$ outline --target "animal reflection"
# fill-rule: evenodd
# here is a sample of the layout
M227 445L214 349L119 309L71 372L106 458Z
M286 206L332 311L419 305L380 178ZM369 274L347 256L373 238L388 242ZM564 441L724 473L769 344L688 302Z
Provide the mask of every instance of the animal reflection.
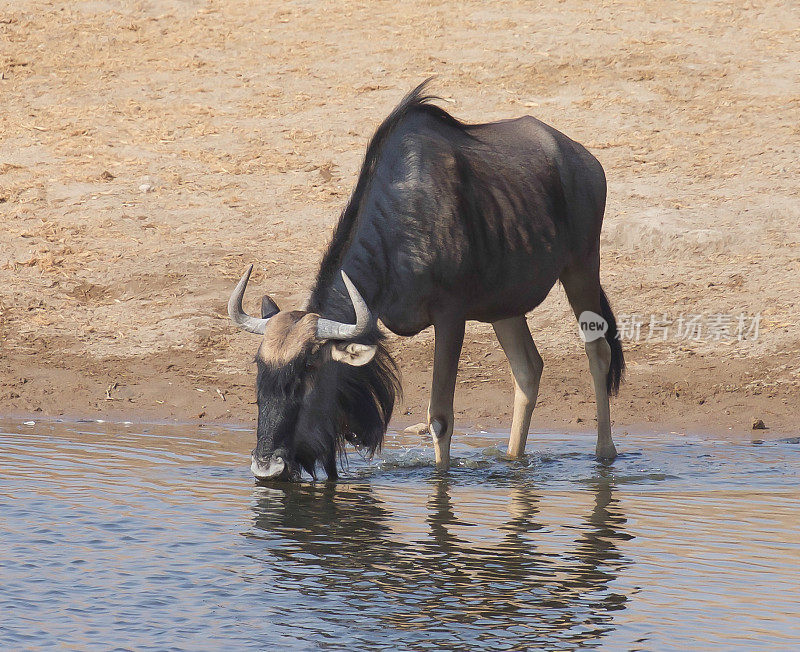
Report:
M404 632L447 632L453 641L492 641L512 644L553 643L585 644L596 640L613 627L613 612L625 608L627 597L614 591L611 585L627 563L616 542L633 538L623 530L626 523L610 479L601 475L588 486L594 499L591 511L583 518L574 538L565 541L562 551L552 551L552 538L542 536L552 526L538 521L541 498L528 486L509 487L507 514L499 531L494 531L491 545L481 543L473 524L459 516L458 484L444 476L432 479L423 523L428 533L411 542L397 532L397 517L369 484L288 485L262 490L254 506L254 537L282 541L282 545L268 547L275 560L271 572L286 573L282 581L291 582L299 564L318 566L317 585L306 589L347 603L343 613L369 614L377 626L402 641ZM546 538L551 547L546 550L536 542Z

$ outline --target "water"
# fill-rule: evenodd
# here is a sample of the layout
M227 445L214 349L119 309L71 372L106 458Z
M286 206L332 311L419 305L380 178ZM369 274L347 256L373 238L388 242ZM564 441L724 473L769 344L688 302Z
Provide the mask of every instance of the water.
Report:
M341 482L255 487L248 470L252 434L235 429L44 422L32 426L5 420L0 431L0 649L266 649L529 649L797 649L800 645L800 439L759 444L693 440L674 435L617 438L624 453L612 466L599 465L590 455L594 440L584 436L532 435L525 462L508 462L502 457L503 435L459 436L454 469L445 477L433 470L431 449L414 438L391 435L382 457L367 463L354 452Z

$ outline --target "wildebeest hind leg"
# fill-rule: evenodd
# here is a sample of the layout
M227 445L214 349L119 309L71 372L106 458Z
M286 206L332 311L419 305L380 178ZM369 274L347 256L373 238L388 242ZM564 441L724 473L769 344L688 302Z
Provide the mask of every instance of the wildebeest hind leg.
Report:
M596 402L598 435L595 454L602 459L614 459L617 454L611 435L609 395L607 387L607 379L611 361L611 348L605 336L584 344L593 381ZM585 311L591 311L598 315L602 315L602 292L599 280L599 263L569 268L563 272L560 278L574 313L577 319Z
M533 410L536 404L543 367L543 361L530 334L525 315L494 322L493 327L511 367L515 391L512 424L507 454L512 457L520 457L524 452Z
M451 438L454 424L453 405L458 363L464 336L465 324L464 320L447 320L434 323L435 339L434 363L431 396L428 411L428 423L433 440L437 467L445 469L449 468Z

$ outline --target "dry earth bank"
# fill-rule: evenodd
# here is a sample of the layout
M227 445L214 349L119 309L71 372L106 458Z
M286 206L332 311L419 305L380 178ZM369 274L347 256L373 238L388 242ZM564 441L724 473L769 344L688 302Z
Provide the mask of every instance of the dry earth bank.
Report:
M246 0L94 0L63 2L31 1L0 3L0 412L102 417L244 421L253 419L253 340L229 327L224 312L228 292L249 261L258 265L251 285L287 306L300 304L355 177L369 134L403 94L430 73L448 111L475 122L531 113L587 145L603 163L610 182L603 243L603 282L619 317L642 315L641 341L627 343L628 381L612 409L616 431L642 427L751 435L752 418L761 417L774 433L797 431L800 379L797 294L800 287L800 206L797 189L800 131L800 6L793 2L550 2L534 7L519 0L491 5L481 2L254 2ZM563 293L558 287L529 320L546 365L540 404L534 415L534 427L592 429L594 410L589 373ZM468 330L456 402L462 428L510 423L511 388L507 365L488 326L474 324ZM404 371L406 396L395 417L399 425L424 417L433 336L427 333L390 343ZM758 340L684 338L675 333L678 316L752 315L762 315ZM647 338L651 313L672 323L666 340Z

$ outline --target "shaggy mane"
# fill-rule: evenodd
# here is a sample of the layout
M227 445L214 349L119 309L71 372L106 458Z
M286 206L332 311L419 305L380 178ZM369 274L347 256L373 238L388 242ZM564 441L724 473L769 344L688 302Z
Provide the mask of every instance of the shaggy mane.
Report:
M368 145L355 188L342 212L327 249L323 257L309 303L312 309L316 309L324 299L325 292L339 272L343 256L351 243L362 201L368 190L377 163L392 132L411 114L422 112L466 133L469 126L450 115L446 110L430 102L442 99L427 92L427 88L433 77L425 80L405 96L376 130Z
M337 388L337 406L336 425L338 434L337 451L341 457L346 442L362 447L371 455L381 448L383 438L391 418L395 402L401 395L401 385L396 364L381 341L377 341L378 351L371 362L360 367L342 365L339 384Z

